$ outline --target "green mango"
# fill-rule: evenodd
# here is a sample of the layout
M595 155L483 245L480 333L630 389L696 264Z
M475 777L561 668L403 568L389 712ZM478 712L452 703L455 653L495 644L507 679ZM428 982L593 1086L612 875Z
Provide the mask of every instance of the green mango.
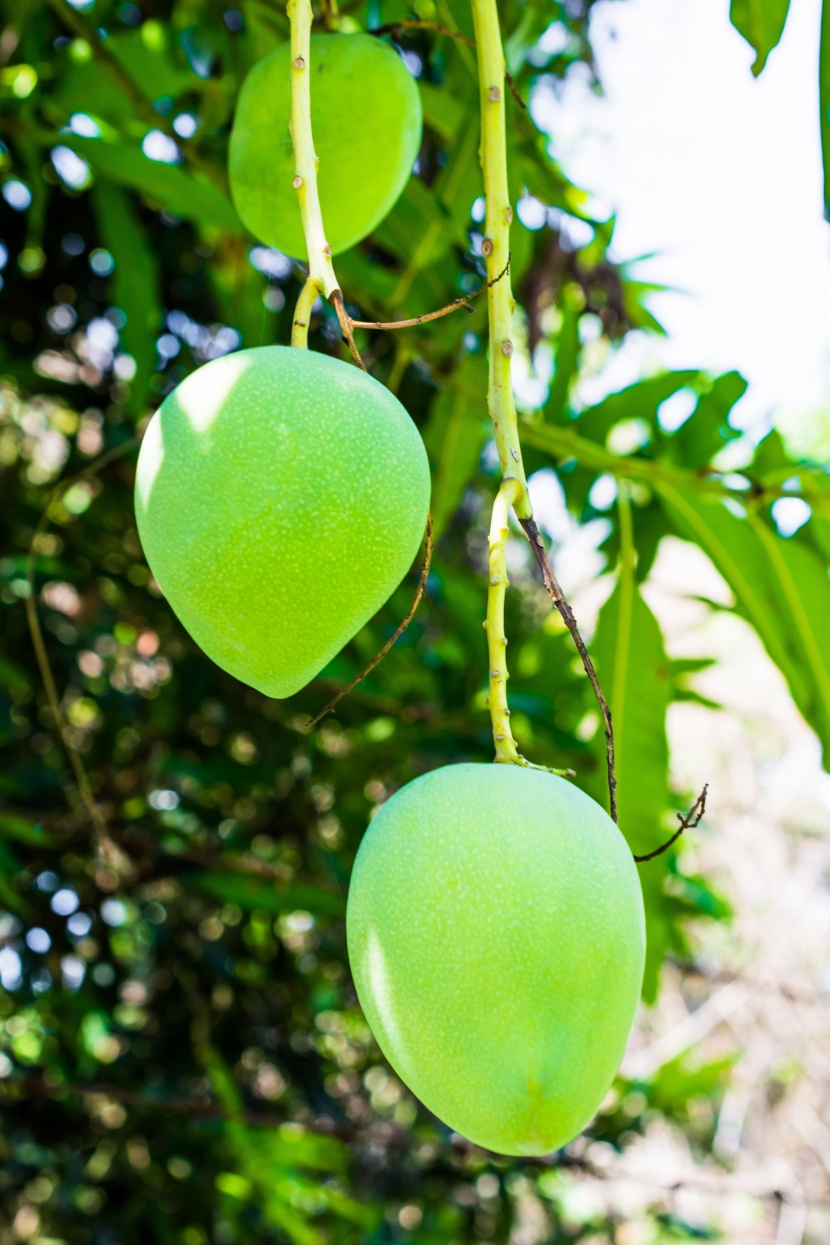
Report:
M404 408L382 385L352 365L306 349L272 346L240 351L209 363L190 375L164 401L147 428L138 460L135 500L138 529L150 569L179 619L194 639L220 667L271 697L287 697L308 683L385 602L411 566L426 528L430 487L428 461L421 437Z
M360 846L351 880L347 912L348 951L360 1003L380 1047L399 1076L431 1111L453 1129L478 1145L505 1155L542 1155L558 1149L578 1134L596 1112L614 1077L633 1022L643 976L645 945L643 901L636 868L626 841L603 809L577 787L551 774L514 765L465 763L444 767L415 779L392 796L373 820Z
M326 237L333 254L347 250L369 234L391 210L408 180L421 143L422 119L420 96L414 79L394 48L364 33L312 36L310 55L312 129L318 162L318 187ZM258 239L294 257L308 258L296 192L292 185L296 162L289 128L291 112L290 46L284 43L256 64L246 78L239 96L230 142L229 175L233 201L243 222Z

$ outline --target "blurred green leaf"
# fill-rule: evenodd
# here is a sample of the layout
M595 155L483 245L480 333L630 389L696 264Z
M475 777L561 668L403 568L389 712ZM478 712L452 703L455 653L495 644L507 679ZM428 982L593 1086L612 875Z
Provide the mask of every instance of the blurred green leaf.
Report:
M668 780L669 758L665 722L671 691L670 668L659 625L643 599L630 568L622 567L616 588L600 613L592 653L611 710L614 728L619 826L634 854L647 854L667 838L664 816L669 805ZM646 907L647 957L643 993L649 1003L656 997L659 970L670 938L662 902L662 888L666 862L662 857L641 866L640 873ZM604 769L604 739L601 729L596 736L596 752L601 773Z
M830 580L827 569L812 550L796 536L783 541L765 519L753 511L744 516L732 513L723 503L683 492L661 481L658 490L678 534L699 544L734 592L737 610L752 624L774 662L787 680L794 699L805 718L820 737L826 757L830 746L830 646L824 620L830 617Z
M752 67L753 74L757 76L763 69L770 51L776 46L782 35L789 8L789 0L731 0L730 9L730 19L735 27L753 48L756 53L756 59Z
M156 355L155 339L162 326L162 310L160 302L160 275L158 262L126 193L112 182L98 181L93 188L93 199L103 242L114 258L115 265L112 283L113 302L125 313L126 321L119 334L121 348L135 360L136 367L127 408L134 416L143 413L150 395Z
M142 194L148 201L208 229L224 230L240 235L242 228L230 199L212 182L176 166L149 159L140 147L129 144L119 135L110 134L99 139L65 135L61 140L90 164L96 174Z
M460 503L464 490L474 477L488 429L486 396L487 382L487 364L483 354L467 355L447 386L441 390L432 405L429 420L424 431L424 440L434 468L432 491L432 513L435 539L439 538Z
M345 914L345 904L341 897L314 887L280 883L236 872L214 872L206 871L193 876L192 883L196 888L225 903L233 903L246 910L261 909L276 913L298 910L304 910L318 915L339 917Z

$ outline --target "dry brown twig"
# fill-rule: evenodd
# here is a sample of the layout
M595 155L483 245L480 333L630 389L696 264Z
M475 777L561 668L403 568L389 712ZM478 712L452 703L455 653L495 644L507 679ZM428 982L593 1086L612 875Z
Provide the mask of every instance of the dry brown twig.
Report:
M617 823L616 783L614 741L611 712L599 682L592 659L582 638L573 612L564 595L556 577L535 520L531 519L518 519L524 530L537 563L542 574L544 584L554 605L568 628L578 652L601 712L604 727L609 795L609 809L612 819Z
M366 367L354 340L353 330L357 328L388 331L414 327L446 316L462 308L472 313L474 309L470 305L470 301L486 291L508 273L510 264L510 256L503 270L492 280L437 310L404 320L387 322L355 320L350 316L345 306L342 292L339 288L334 290L329 300L335 309L342 332L342 339L348 348L354 364L366 372Z
M680 823L678 828L672 836L658 848L649 853L642 855L634 855L635 862L640 863L647 862L662 854L672 846L687 829L693 829L698 826L705 813L708 784L704 784L703 788L689 811L685 815L678 813L676 815Z
M368 32L373 35L393 34L398 30L417 29L427 30L456 40L472 48L476 47L475 40L459 31L453 30L435 23L416 20L402 20L397 22L389 23ZM520 107L525 111L527 106L521 96L511 75L505 66L504 73L506 82L514 98Z

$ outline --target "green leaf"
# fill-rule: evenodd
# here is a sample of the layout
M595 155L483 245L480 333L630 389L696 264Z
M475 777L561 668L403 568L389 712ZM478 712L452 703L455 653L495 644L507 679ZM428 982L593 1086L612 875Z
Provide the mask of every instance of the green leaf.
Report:
M162 98L173 101L187 92L202 89L202 82L192 70L175 62L173 42L168 27L152 19L144 22L136 29L117 33L108 38L106 48L143 93L150 104ZM67 114L82 112L143 134L148 128L146 122L135 119L135 103L121 83L105 65L93 57L89 60L79 57L77 44L63 50L56 67L61 73L59 85L50 97L50 102Z
M821 19L821 27L819 57L819 119L824 175L824 211L826 219L830 220L830 0L823 0Z
M789 0L731 0L730 11L730 20L737 30L750 44L756 52L756 59L752 67L752 72L756 77L763 69L770 52L780 40L784 27L789 7Z
M635 854L646 854L667 838L663 817L668 805L668 746L665 723L671 690L671 674L659 625L640 594L631 570L623 568L616 588L600 614L592 650L600 681L611 708L614 728L619 826ZM642 866L640 873L646 913L647 955L643 992L649 1002L656 997L659 968L670 940L670 925L664 909L662 889L666 866L662 859ZM604 768L604 739L599 731L597 744L602 743L602 763Z
M234 903L245 910L262 909L276 913L295 910L304 910L317 915L339 917L344 914L345 904L341 897L314 887L289 884L281 885L274 881L230 871L206 871L193 876L192 884L195 888L225 903Z
M687 467L705 466L730 441L740 434L727 423L727 418L732 408L746 392L749 383L737 372L733 371L717 377L700 397L692 415L670 439L674 458Z
M152 204L158 205L201 226L242 234L242 227L230 200L215 184L176 166L153 161L146 157L140 147L126 142L122 136L116 134L97 139L68 135L62 136L63 142L89 163L97 175L139 192Z
M742 518L716 499L703 498L658 480L657 487L678 534L697 543L708 555L734 593L737 610L751 623L769 654L786 679L796 703L808 724L817 732L822 743L826 767L830 758L830 646L826 622L830 615L830 580L826 566L808 544L797 537L782 539L765 519L753 512Z
M54 837L43 830L41 824L20 815L4 811L0 816L0 838L14 839L27 845L44 848L56 846L58 841Z
M157 258L149 243L126 193L113 183L100 181L93 185L93 201L103 242L113 256L115 264L111 285L112 300L125 314L126 322L120 331L120 346L136 361L136 373L132 382L128 408L133 415L142 414L150 395L150 383L155 367L156 354L155 339L161 326L160 277Z
M418 85L422 104L424 123L446 142L451 142L455 139L465 120L468 111L464 103L456 99L444 88L418 80Z
M433 403L423 438L434 467L431 505L435 539L441 535L458 507L466 487L474 477L487 432L487 407L486 403L487 365L483 354L465 356L448 385L440 391Z
M631 577L624 573L600 614L592 650L601 684L605 691L613 717L616 755L619 824L634 852L641 855L658 846L665 837L661 822L667 805L668 746L665 729L665 717L670 698L671 670L658 624Z
M380 245L404 262L408 262L408 272L414 274L435 264L445 254L452 241L465 245L467 240L458 230L427 188L417 178L410 178L403 193L392 211L377 228L373 236Z
M573 295L571 286L566 286L562 292L560 306L562 320L554 340L555 371L545 409L545 418L554 423L561 424L566 422L572 385L576 377L581 353L581 344L579 336L580 309Z
M682 389L695 385L700 379L700 373L692 369L666 373L638 382L610 395L597 405L582 412L577 422L580 435L602 442L614 425L625 420L643 419L652 429L657 427L657 410L664 401Z

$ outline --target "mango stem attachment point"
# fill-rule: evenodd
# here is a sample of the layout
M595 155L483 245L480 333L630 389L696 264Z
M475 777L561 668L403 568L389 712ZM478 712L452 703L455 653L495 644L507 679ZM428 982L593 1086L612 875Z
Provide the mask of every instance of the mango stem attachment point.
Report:
M512 338L513 299L509 272L502 278L496 279L509 262L509 231L513 216L507 180L505 94L507 76L500 30L497 0L471 0L478 68L482 134L480 151L485 193L485 235L482 245L488 276L489 346L488 402L504 485L512 487L497 496L491 529L491 564L487 624L490 653L490 705L496 748L496 760L527 764L519 755L509 727L506 691L506 653L503 620L505 582L503 548L499 554L499 541L506 540L507 512L511 504L528 538L550 596L568 626L601 709L606 733L606 752L611 816L616 820L616 785L611 714L572 612L556 580L535 523L527 487L511 381L511 362L515 347ZM491 569L495 551L496 567Z
M295 175L293 182L298 198L309 261L309 275L328 300L339 287L332 264L331 249L326 239L317 183L318 162L314 147L311 117L310 58L310 41L313 16L311 0L288 0L287 9L290 25L291 71L291 133L295 156Z
M535 769L542 769L563 777L574 777L574 771L553 769L532 764L519 753L511 728L506 686L508 677L504 608L508 579L506 567L506 543L509 533L508 520L510 507L515 505L521 493L521 485L517 479L507 479L501 484L494 503L489 534L488 589L487 615L484 624L487 636L489 671L488 676L489 692L488 699L495 749L495 762L516 764Z
M308 331L310 318L313 305L321 291L316 281L309 275L303 286L296 304L292 325L291 346L308 349Z
M520 758L510 725L506 686L508 678L504 610L506 591L508 582L505 556L509 510L518 500L521 493L521 483L515 479L506 479L501 485L494 502L488 540L489 545L487 614L484 624L487 636L489 670L488 675L489 694L488 699L497 762L518 763Z

